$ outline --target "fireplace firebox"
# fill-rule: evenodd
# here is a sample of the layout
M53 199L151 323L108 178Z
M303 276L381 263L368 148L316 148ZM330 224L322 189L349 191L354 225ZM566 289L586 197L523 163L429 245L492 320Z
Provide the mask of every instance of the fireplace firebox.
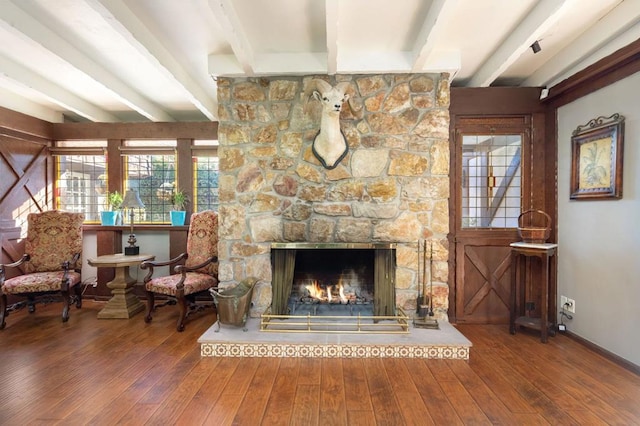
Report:
M396 314L395 289L395 244L391 243L273 243L271 247L272 269L272 300L271 313L278 315L348 315L387 316Z

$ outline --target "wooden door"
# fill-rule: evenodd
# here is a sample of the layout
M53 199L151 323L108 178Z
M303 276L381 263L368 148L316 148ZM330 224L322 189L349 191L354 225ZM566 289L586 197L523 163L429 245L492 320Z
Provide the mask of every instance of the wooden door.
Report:
M452 293L450 315L457 323L508 323L510 306L510 243L518 240L517 225L519 214L531 204L530 172L531 168L531 115L515 115L514 116L456 117L453 131L452 168L453 202L451 232L454 285Z
M509 243L513 241L512 239L489 239L473 237L456 238L456 292L455 305L457 321L468 323L507 323L509 319L510 297L510 271L511 264Z

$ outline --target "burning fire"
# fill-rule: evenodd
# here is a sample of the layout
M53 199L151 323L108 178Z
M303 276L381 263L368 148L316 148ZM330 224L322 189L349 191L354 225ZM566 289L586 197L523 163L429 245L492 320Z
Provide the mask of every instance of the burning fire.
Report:
M327 300L325 301L332 302L336 296L336 301L338 297L342 303L346 303L348 300L344 293L344 286L340 283L336 285L328 285L324 291L316 279L311 284L305 285L306 290L308 291L309 297L322 301Z
M310 297L321 300L324 298L324 292L317 281L315 280L310 284L305 286L308 292Z

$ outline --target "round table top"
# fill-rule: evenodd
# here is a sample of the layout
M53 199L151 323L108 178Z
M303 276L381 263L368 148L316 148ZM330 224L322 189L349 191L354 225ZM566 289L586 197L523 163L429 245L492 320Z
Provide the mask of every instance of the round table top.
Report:
M148 254L128 255L121 253L114 254L102 255L95 258L91 258L87 259L89 265L94 266L107 267L130 266L134 266L139 264L144 261L155 259L155 255Z

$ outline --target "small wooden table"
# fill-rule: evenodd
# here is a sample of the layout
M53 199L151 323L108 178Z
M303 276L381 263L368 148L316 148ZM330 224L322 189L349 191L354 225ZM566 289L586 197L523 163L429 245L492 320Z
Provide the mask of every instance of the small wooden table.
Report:
M112 293L112 297L98 314L98 319L127 319L144 309L144 305L140 300L133 292L133 287L137 281L129 275L129 266L138 266L141 262L155 259L154 255L147 254L129 255L119 254L114 254L104 255L88 259L88 264L95 267L115 267L115 276L113 280L107 283L107 287L111 289Z
M548 342L548 332L555 333L556 290L555 285L555 265L553 261L558 245L549 243L534 243L516 242L511 244L511 297L510 322L510 333L515 334L517 325L540 330L542 343ZM524 297L523 281L522 279L524 271L521 261L532 256L541 258L541 276L540 291L541 295L540 308L541 318L534 318L526 316L521 316L521 301ZM551 322L549 316L550 311L552 313Z

